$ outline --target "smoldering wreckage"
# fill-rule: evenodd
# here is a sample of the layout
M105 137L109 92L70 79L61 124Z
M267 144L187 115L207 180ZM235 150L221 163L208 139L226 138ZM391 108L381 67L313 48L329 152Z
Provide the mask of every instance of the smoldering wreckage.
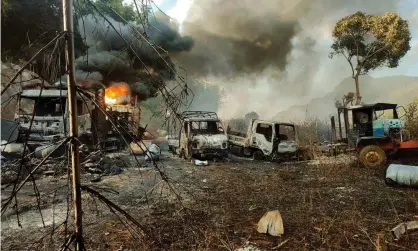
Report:
M333 137L340 138L333 143L325 145L305 146L299 145L294 123L251 119L238 131L233 130L234 125L221 121L214 111L185 111L178 115L181 119L172 125L158 135L152 135L140 126L140 108L137 95L133 94L127 83L119 82L92 93L85 91L77 95L80 146L84 174L90 175L90 182L99 182L103 176L120 174L126 168L147 166L146 162L159 161L162 155L162 148L167 148L174 156L191 161L197 166L208 165L211 160L228 160L235 157L243 157L258 161L286 162L291 161L313 161L320 153L334 156L352 151L357 152L360 162L367 167L377 167L385 164L389 154L394 155L405 150L417 150L417 141L408 138L397 113L397 105L382 103L338 109L338 137L334 119L332 117ZM46 161L36 174L53 175L65 171L66 167L57 171L56 163L62 161L62 157L68 150L63 141L68 134L68 101L67 91L59 82L43 89L25 89L18 93L16 110L13 120L2 120L2 184L12 183L17 176L16 168L24 149L23 142L27 142L27 164L31 170L40 164L41 159L51 154L55 159ZM397 165L393 164L387 168L386 180L387 184L396 184L411 187L418 187L418 168L414 166ZM279 211L272 211L265 214L259 222L257 232L276 236L284 235L282 218ZM412 221L397 226L391 231L398 240L402 234L417 227L416 222ZM376 114L385 110L391 110L395 117L381 120ZM143 156L142 162L135 162L139 156Z
M91 177L90 182L99 182L103 176L120 174L126 168L147 166L147 162L163 161L169 156L190 161L196 165L209 165L211 161L226 161L240 157L254 161L287 162L315 162L319 155L346 155L350 152L355 153L363 166L376 168L386 164L388 159L403 152L418 149L418 141L409 138L397 113L398 109L396 104L379 103L338 109L338 123L332 118L332 142L318 145L299 145L296 125L287 121L276 121L256 119L245 121L244 126L239 128L227 121L222 121L214 111L183 111L176 114L179 119L167 125L167 129L156 135L149 132L158 130L141 126L141 101L154 97L164 82L149 80L154 77L168 81L174 79L173 65L168 57L156 63L152 59L147 47L132 48L134 52L149 60L151 72L138 69L138 62L131 63L134 56L121 51L124 44L101 26L96 24L84 26L91 31L85 34L97 34L86 39L89 48L89 63L85 64L85 57L80 57L76 60L77 84L82 90L77 94L78 126L82 171ZM14 182L17 176L16 167L23 156L27 156L28 171L40 165L42 159L48 156L55 157L46 162L37 170L36 174L52 175L67 171L66 167L59 171L56 167L68 150L68 143L64 140L69 136L68 105L68 94L62 77L54 85L43 82L44 88L21 88L14 95L16 99L16 108L11 119L1 119L2 186ZM418 188L418 167L390 164L386 172L386 183ZM279 211L269 211L261 218L256 231L274 236L280 236L284 234L283 222ZM165 49L170 52L190 49L193 44L192 39L175 36L172 42L165 44ZM418 228L416 222L411 221L399 225L391 231L396 239L408 230ZM122 27L121 33L128 41L133 31L127 27ZM392 110L393 118L382 119L378 114L386 110ZM159 44L166 43L155 36L152 40ZM86 17L85 23L93 22L91 17ZM106 62L113 61L112 67ZM166 147L172 155L165 152Z

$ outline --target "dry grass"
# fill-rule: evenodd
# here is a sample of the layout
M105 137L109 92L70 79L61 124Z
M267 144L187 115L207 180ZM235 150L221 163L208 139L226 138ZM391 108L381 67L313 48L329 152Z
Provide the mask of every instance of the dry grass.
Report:
M205 196L201 196L198 202L179 212L174 205L170 208L162 206L156 207L152 218L160 220L153 223L155 231L161 234L161 241L174 250L231 250L242 246L248 242L263 249L269 250L288 240L280 249L293 250L344 250L348 249L379 250L418 250L418 233L411 233L398 242L392 241L389 230L400 222L413 219L418 213L418 192L413 190L388 188L384 183L382 170L372 170L342 165L296 166L277 166L261 163L243 169L242 163L229 165L205 168L204 173L208 180ZM275 209L281 210L285 225L285 236L280 238L270 237L256 233L255 224L266 211ZM171 216L167 219L167 209Z
M418 232L411 232L402 237L400 241L395 242L390 235L390 229L403 221L413 220L418 214L418 190L386 187L383 180L384 171L361 168L345 164L291 165L281 165L270 163L247 161L220 163L205 167L196 167L184 162L176 162L177 167L184 171L176 183L191 190L195 197L190 197L182 206L172 200L152 204L147 210L134 205L135 194L130 194L130 198L120 202L134 217L147 225L157 241L163 244L168 250L233 250L249 243L263 250L271 250L280 246L280 250L418 250ZM161 250L154 245L144 241L131 233L111 213L86 219L86 243L90 250L126 250ZM271 237L256 233L256 223L267 210L280 210L284 221L285 233L283 237ZM10 250L18 250L9 247L18 247L16 240L5 239ZM130 174L130 182L135 178Z

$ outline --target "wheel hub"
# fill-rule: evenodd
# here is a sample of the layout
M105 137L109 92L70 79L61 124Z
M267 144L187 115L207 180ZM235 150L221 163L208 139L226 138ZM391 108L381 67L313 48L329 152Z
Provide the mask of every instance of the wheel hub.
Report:
M380 155L376 152L375 151L371 151L367 153L365 157L366 161L370 163L374 163L373 164L377 163L381 161L380 159Z

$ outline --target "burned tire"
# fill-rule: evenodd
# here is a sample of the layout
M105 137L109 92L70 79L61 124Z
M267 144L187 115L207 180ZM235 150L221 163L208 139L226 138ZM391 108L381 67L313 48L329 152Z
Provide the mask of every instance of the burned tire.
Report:
M387 157L385 151L378 146L376 145L370 145L365 147L360 151L359 156L359 160L365 167L372 168L376 168L381 166L385 164L387 159Z

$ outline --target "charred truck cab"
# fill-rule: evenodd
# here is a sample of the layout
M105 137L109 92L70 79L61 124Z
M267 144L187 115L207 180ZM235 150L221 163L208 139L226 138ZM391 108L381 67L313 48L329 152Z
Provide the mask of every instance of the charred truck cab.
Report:
M68 98L67 89L53 88L46 88L42 90L38 89L32 89L24 90L18 94L18 102L13 123L11 128L7 129L10 135L16 135L14 140L8 137L4 139L15 144L17 149L21 148L17 145L22 145L23 149L23 142L28 142L28 147L29 151L35 151L35 155L45 155L51 150L55 149L54 145L59 144L56 143L69 135L68 108ZM91 102L84 102L85 98L77 94L77 110L78 130L80 141L90 141L92 133L91 130L91 119L88 111L91 106ZM6 130L6 128L1 129Z
M223 128L220 120L215 112L195 111L186 111L181 114L181 126L179 138L179 144L175 151L179 156L187 159L196 158L223 158L228 156L228 140L226 132Z
M252 119L248 125L247 134L233 131L228 126L228 137L230 152L236 154L236 155L252 157L259 160L266 158L278 160L286 160L296 158L298 150L297 145L295 128L294 124L288 123L282 123L271 121L258 120Z

